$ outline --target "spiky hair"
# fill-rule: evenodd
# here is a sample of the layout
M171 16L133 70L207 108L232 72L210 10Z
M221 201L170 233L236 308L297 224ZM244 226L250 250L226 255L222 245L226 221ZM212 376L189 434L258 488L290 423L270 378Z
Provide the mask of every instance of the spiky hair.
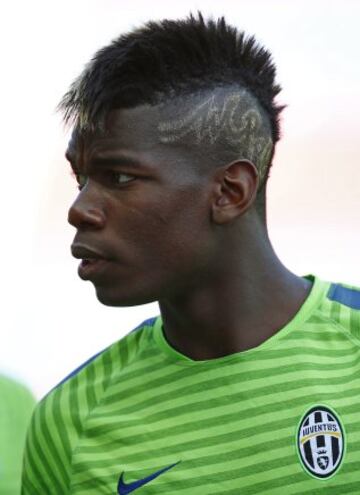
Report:
M114 108L129 108L144 104L154 105L165 101L169 98L179 97L222 86L229 86L247 89L257 100L269 119L273 144L279 139L279 114L283 107L276 104L274 100L281 88L275 81L275 68L269 52L258 44L255 39L227 24L224 18L213 20L205 20L199 12L197 18L192 15L183 20L164 20L160 22L150 22L140 28L121 36L97 52L64 96L59 105L59 109L63 112L65 122L75 125L79 130L91 130L101 128L107 113Z

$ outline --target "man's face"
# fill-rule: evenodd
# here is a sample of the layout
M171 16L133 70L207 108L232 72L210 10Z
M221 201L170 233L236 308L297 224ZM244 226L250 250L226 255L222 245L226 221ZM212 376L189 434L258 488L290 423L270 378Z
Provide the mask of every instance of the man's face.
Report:
M106 133L95 133L79 136L74 132L69 144L67 154L80 184L80 191L69 211L69 221L77 230L72 247L73 255L82 260L79 267L79 274L82 279L93 281L98 298L103 304L124 306L141 304L183 295L193 287L205 281L216 251L210 215L211 189L210 175L199 168L185 148L160 143L157 133L158 116L156 107L138 107L130 110L117 110L110 113L106 126Z

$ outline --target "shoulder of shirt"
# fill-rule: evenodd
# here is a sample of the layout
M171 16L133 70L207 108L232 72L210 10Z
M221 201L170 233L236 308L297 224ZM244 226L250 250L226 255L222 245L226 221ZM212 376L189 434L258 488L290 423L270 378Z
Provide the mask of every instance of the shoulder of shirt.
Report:
M329 287L317 310L317 314L324 322L326 321L336 327L343 332L348 335L348 337L360 344L360 287L355 286L343 283L330 283Z
M95 365L98 360L106 359L107 355L110 355L114 349L121 349L132 345L136 341L138 341L138 337L140 337L141 332L152 327L156 321L156 317L148 319L144 321L132 330L119 340L92 356L75 369L64 378L52 389L48 393L44 398L55 390L72 380L76 378L79 374L85 371L90 365Z
M331 301L339 303L344 306L352 310L360 310L360 287L358 287L342 283L332 283L327 294L327 298Z
M86 361L69 374L57 385L37 404L28 432L27 444L24 457L23 484L29 489L23 493L34 493L33 486L39 487L37 493L45 493L44 485L49 494L55 482L62 487L62 493L68 493L68 482L72 467L72 455L92 413L103 400L113 383L117 383L121 376L133 363L142 358L142 353L151 349L152 335L151 330L157 318L153 318L145 321L122 338ZM46 466L41 448L44 444L48 446ZM62 470L68 474L66 479L57 468L60 459L62 459ZM63 435L67 438L66 442L57 442ZM37 475L40 468L42 476Z

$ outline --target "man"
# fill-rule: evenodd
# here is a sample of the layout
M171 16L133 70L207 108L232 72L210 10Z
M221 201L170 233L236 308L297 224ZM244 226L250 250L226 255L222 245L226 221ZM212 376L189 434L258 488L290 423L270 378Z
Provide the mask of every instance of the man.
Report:
M4 375L0 375L0 494L9 495L19 495L21 487L21 475L23 451L24 450L26 433L35 404L35 400L31 393L26 387L14 380Z
M358 465L360 452L359 377L360 290L322 281L313 276L297 277L280 262L269 241L266 225L266 184L279 132L280 106L273 101L281 89L275 82L275 68L267 51L222 20L206 22L201 15L178 21L153 22L118 39L98 52L61 101L61 110L74 128L67 155L81 190L69 212L69 221L76 229L71 254L80 259L79 276L94 283L98 300L109 306L132 306L158 300L162 317L151 319L76 370L50 393L37 408L28 436L23 485L23 494L170 494L242 494L359 493L360 475Z

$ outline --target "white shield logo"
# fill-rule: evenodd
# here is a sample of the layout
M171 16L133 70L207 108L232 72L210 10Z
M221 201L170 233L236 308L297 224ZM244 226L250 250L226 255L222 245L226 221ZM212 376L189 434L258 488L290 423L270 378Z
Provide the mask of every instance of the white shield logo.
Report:
M343 461L345 444L344 431L338 416L335 411L326 406L320 405L310 408L304 415L300 423L297 433L297 446L300 459L306 471L317 478L327 478L335 474Z

